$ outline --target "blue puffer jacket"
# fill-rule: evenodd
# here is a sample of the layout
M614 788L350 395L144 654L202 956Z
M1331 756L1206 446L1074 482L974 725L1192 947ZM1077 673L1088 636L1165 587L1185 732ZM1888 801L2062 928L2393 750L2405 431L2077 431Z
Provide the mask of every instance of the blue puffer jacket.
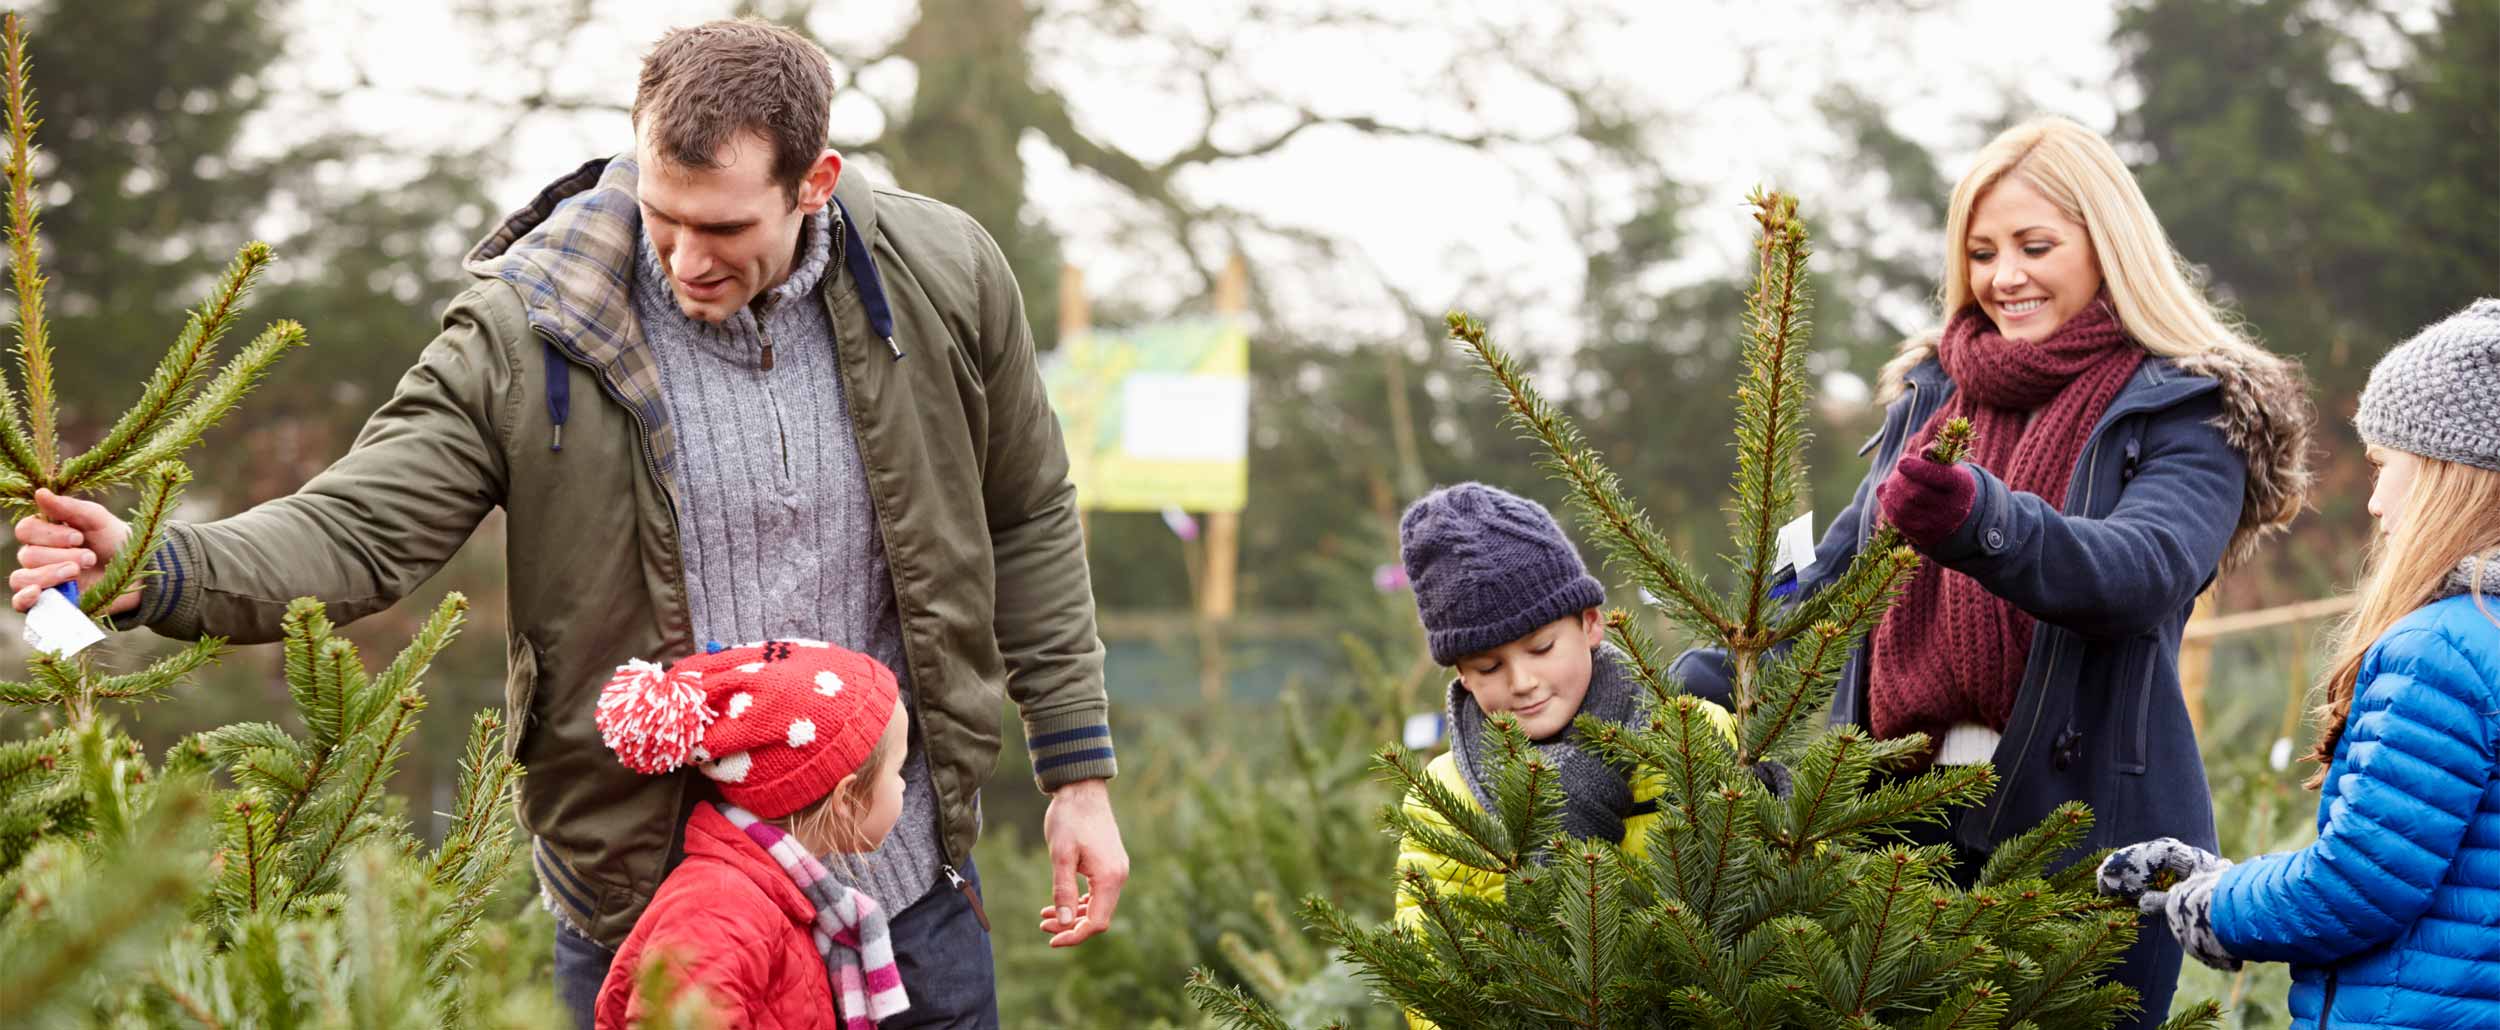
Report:
M2489 1030L2500 1027L2500 630L2468 595L2429 604L2390 628L2364 657L2350 714L2321 795L2318 841L2303 850L2259 858L2227 870L2216 888L2211 915L2217 939L2239 958L2294 963L2290 1005L2294 1027L2329 1030Z

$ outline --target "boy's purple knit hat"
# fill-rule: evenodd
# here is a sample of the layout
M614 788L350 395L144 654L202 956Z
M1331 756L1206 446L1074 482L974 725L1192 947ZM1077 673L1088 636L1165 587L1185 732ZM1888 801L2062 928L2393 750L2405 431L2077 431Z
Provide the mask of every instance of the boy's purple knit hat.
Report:
M1485 484L1469 482L1433 491L1412 504L1402 516L1400 531L1402 557L1434 661L1447 667L1462 658L1521 638L1539 626L1604 603L1603 585L1590 574L1550 513L1538 503Z

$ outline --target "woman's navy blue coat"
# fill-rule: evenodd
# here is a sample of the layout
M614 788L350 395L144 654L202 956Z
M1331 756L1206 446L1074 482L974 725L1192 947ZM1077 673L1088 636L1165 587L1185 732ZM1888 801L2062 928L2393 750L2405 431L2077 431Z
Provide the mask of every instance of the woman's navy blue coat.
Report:
M2193 359L2146 359L2090 432L2065 496L2055 503L2014 490L1980 468L1974 509L1959 530L1926 553L1929 559L1975 580L2038 620L2015 705L1994 759L2000 785L1985 802L1960 814L1951 830L1958 849L1981 853L2037 824L2061 803L2084 800L2096 815L2088 847L2114 846L2168 835L2212 850L2216 844L2211 796L2176 669L2182 634L2196 598L2223 566L2297 511L2306 482L2307 399L2287 366L2247 367L2217 354ZM1874 495L1912 436L1955 390L1938 363L1914 341L1894 367L1906 368L1880 430L1862 450L1873 458L1851 504L1826 530L1797 596L1808 596L1841 574L1867 541L1878 509ZM2139 988L2157 1024L2175 980L2178 946L2159 930L2146 934L2118 975ZM1862 645L1837 684L1831 721L1868 725L1868 666ZM1725 695L1727 686L1718 664L1696 651L1673 668L1693 693Z

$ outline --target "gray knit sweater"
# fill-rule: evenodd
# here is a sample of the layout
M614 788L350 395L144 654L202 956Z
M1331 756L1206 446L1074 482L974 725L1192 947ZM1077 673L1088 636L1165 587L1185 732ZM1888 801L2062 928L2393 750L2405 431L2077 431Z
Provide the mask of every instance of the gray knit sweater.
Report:
M660 373L663 397L676 430L683 550L695 639L730 644L789 637L824 639L868 654L895 670L908 703L913 689L904 660L896 600L837 365L837 341L819 289L832 257L831 219L819 212L804 227L799 261L785 282L721 324L702 323L682 314L647 237L640 240L633 293L636 313ZM833 856L826 866L896 913L924 896L938 879L942 858L932 779L916 733L906 762L903 810L893 833L879 850L866 856ZM762 367L766 342L772 348L773 368Z

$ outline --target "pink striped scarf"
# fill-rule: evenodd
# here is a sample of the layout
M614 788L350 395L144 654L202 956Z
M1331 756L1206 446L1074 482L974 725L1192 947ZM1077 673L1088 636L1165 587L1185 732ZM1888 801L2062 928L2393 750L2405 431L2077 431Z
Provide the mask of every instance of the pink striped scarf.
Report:
M909 1002L894 956L886 916L869 895L835 881L825 867L790 834L741 808L724 802L717 805L722 814L776 860L817 909L812 938L827 966L843 1030L873 1030L877 1023L908 1010Z

